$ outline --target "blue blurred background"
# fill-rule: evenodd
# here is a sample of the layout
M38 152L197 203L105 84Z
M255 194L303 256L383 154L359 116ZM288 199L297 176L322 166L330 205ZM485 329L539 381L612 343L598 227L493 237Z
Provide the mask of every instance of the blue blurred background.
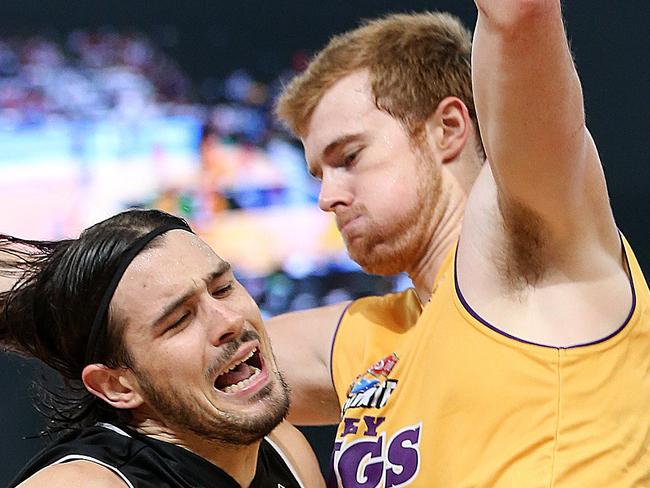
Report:
M306 173L301 147L273 119L271 108L281 85L303 68L310 55L333 34L354 27L359 20L389 12L435 9L452 11L472 26L475 19L473 1L339 1L319 2L243 0L236 2L171 1L83 2L3 0L0 11L0 232L40 239L54 239L76 236L81 229L129 206L157 207L183 216L225 258L230 260L266 316L409 286L407 278L366 276L348 259L333 220L316 207L318 186ZM601 151L616 217L646 270L650 261L648 237L650 173L647 151L650 105L649 7L645 2L630 0L624 3L601 1L568 3L565 9L569 35L584 85L588 123ZM40 372L31 361L0 355L1 418L0 443L0 486L4 484L43 443L36 436L42 425L30 402L30 383ZM332 429L305 429L325 466ZM560 101L548 100L549 111Z

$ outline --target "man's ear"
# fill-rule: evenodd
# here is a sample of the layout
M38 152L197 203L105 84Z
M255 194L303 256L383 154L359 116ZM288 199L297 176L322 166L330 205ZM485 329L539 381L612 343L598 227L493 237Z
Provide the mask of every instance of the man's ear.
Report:
M430 144L440 156L443 164L451 162L457 159L464 147L468 139L471 132L471 122L468 110L464 103L458 97L445 97L438 105L435 111L426 123L427 138Z
M131 409L139 407L144 401L137 387L137 383L131 370L124 368L110 368L102 364L91 364L84 367L82 374L82 380L87 390L94 395L103 400L115 408L126 409Z

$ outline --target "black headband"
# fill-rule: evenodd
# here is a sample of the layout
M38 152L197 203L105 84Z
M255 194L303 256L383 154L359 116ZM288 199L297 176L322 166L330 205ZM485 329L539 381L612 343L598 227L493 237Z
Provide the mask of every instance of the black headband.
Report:
M132 261L143 249L148 243L158 236L171 230L178 229L193 232L188 226L179 222L175 223L169 223L158 227L134 241L123 253L118 264L118 266L111 280L102 297L94 318L86 346L85 360L86 364L90 363L94 356L98 337L108 310L109 304L122 277L128 267Z

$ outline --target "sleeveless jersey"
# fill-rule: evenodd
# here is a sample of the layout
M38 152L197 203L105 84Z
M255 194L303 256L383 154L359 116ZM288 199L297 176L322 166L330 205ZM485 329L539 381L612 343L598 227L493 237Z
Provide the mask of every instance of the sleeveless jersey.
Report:
M455 268L452 250L439 274L430 301L422 308L414 291L356 300L343 313L332 349L332 376L342 409L332 460L337 483L346 488L384 488L402 486L429 488L511 487L516 488L613 488L650 487L650 293L630 247L624 243L633 291L633 304L629 317L615 333L597 342L568 348L546 347L525 342L503 333L480 318L464 301L455 281Z
M225 472L207 460L181 447L140 434L130 429L109 424L98 425L68 434L54 444L47 447L34 457L9 486L13 487L49 465L78 460L92 461L109 469L119 476L129 488L141 487L162 488L182 487L187 488L239 488L239 484ZM304 488L281 450L266 437L260 445L256 473L250 488Z

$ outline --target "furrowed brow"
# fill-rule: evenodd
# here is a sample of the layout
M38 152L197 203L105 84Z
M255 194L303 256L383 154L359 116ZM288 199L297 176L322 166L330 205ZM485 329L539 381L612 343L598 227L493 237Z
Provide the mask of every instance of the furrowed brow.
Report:
M161 314L158 317L153 323L153 327L156 327L178 308L180 307L196 295L198 290L197 287L191 287L178 298L163 307ZM202 281L206 283L212 282L224 274L231 270L231 266L229 262L221 261L217 268L205 276Z

